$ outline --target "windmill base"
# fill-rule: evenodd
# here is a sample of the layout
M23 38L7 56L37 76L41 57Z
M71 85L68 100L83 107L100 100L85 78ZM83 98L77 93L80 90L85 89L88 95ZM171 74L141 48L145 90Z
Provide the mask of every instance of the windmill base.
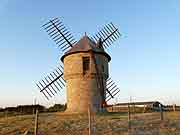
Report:
M87 107L85 108L84 108L80 110L75 110L69 109L67 108L64 113L69 114L84 114L88 113L88 109L90 108ZM99 109L91 107L90 111L91 109L91 112L96 113L108 112L107 111L107 109L105 108L99 108Z

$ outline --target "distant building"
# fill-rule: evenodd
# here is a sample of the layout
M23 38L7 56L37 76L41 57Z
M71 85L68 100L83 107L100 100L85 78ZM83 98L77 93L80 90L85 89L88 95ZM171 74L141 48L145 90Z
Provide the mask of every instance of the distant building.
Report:
M127 106L129 105L135 107L140 107L145 109L147 108L153 110L159 110L160 104L163 108L164 106L164 105L158 101L149 101L145 102L130 102L120 103L113 105L108 105L108 110L113 111L117 111L115 112L122 111L127 111Z

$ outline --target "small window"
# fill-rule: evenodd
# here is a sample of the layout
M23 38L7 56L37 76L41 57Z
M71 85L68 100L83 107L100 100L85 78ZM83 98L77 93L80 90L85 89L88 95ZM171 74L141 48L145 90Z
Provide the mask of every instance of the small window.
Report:
M102 65L102 72L105 72L104 65Z
M83 57L83 73L86 73L90 68L90 58L88 57Z

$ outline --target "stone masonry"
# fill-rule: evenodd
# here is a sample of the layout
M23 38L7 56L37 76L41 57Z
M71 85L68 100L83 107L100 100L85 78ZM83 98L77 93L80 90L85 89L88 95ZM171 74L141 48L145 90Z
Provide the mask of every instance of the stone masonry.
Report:
M91 109L93 112L97 112L101 111L101 106L102 102L105 97L105 92L104 90L104 96L102 96L99 88L97 84L97 74L93 57L93 54L96 60L97 66L99 73L99 77L103 78L103 85L105 91L105 89L106 80L108 77L108 63L110 60L110 56L101 49L101 51L96 50L94 42L93 42L86 36L85 36L77 43L73 47L69 52L65 53L65 55L60 59L63 61L64 65L64 79L66 80L67 100L67 108L66 112L71 113L86 113L90 104ZM83 57L88 57L90 58L89 65L89 70L84 73L83 68Z

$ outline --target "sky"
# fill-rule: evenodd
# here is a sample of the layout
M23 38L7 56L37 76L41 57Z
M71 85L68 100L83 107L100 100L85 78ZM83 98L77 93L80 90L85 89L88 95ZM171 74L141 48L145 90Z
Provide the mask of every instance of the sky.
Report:
M73 34L77 41L87 32L88 36L92 36L106 24L112 21L118 28L122 35L117 41L106 50L110 54L112 59L109 65L110 71L110 75L122 91L109 103L128 102L131 96L132 101L151 101L157 100L165 104L180 104L180 28L180 0L116 0L112 1L94 0L53 0L49 1L41 0L1 0L0 3L0 89L0 107L11 106L16 106L22 104L32 104L35 98L39 104L47 106L53 105L55 103L66 103L66 90L64 89L49 101L41 94L35 84L38 81L42 79L50 72L54 70L60 62L60 58L63 54L53 41L49 37L41 26L49 20L55 17L59 17L60 19Z

